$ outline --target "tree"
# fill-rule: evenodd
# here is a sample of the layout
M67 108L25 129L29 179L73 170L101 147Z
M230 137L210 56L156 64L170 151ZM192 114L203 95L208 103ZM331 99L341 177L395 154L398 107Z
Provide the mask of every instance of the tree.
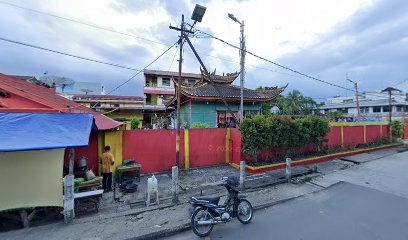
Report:
M330 110L329 110L325 112L326 117L327 117L331 119L335 119L338 118L343 117L344 113L340 111Z
M287 115L312 115L314 110L318 109L318 107L322 105L317 103L311 98L302 95L300 91L296 90L291 91L293 92L289 92L287 96L283 96L279 95L273 100L269 102L262 104L262 112L265 116L271 114L270 110L273 106L277 106L280 110L280 114ZM265 87L260 87L256 90L268 90L271 88Z
M130 125L131 123L131 127L132 131L134 129L139 129L139 124L140 122L138 118L135 117L131 120Z

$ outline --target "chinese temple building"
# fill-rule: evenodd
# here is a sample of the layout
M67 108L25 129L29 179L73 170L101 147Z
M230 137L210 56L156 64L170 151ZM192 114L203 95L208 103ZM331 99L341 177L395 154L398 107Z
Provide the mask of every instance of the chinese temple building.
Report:
M210 128L236 127L232 114L233 114L239 122L240 92L240 87L231 83L239 76L239 72L225 75L216 75L215 71L208 76L201 69L201 80L193 85L181 84L181 126L184 128L191 128L196 123L204 123L208 124ZM274 99L285 90L286 86L279 88L278 87L268 90L253 90L244 88L243 92L244 100L244 116L261 113L261 103L270 101ZM165 106L177 108L177 100L175 96ZM232 113L228 109L221 99L223 98L226 100ZM210 84L210 78L213 80L214 84ZM177 86L177 81L173 83Z

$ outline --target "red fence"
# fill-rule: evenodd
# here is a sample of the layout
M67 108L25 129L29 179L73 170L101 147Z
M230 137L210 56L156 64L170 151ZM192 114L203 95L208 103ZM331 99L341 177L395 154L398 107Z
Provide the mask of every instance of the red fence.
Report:
M331 149L341 147L350 149L363 144L377 142L383 137L388 137L389 131L388 132L389 126L387 125L374 125L370 123L331 123L331 132L327 133L326 139L329 141L325 144ZM259 158L265 159L269 158L273 159L279 154L284 154L286 149L262 149L258 155ZM297 149L297 153L301 154L309 152L314 150L316 148L312 145L311 145ZM251 161L256 160L257 157L250 157L243 155L243 159L246 161ZM239 164L239 161L233 163Z
M123 146L122 151L124 160L133 159L142 165L142 173L161 172L166 171L176 164L176 130L130 130L128 131L123 131ZM180 138L180 167L184 167L184 131L181 131Z
M252 160L242 155L241 146L241 133L239 129L193 129L186 131L182 130L180 136L180 167L184 168L187 162L190 167L199 167L208 166L225 163L232 163L239 164L241 159ZM131 130L122 132L122 147L121 151L123 160L133 159L142 165L142 173L147 173L169 171L171 167L176 165L176 155L175 151L176 137L176 130ZM356 123L334 123L331 127L331 131L327 136L328 142L326 143L329 147L342 146L351 148L366 143L377 141L382 137L388 137L388 125L364 125ZM76 159L82 156L88 157L88 166L93 169L96 174L98 171L98 133L92 132L90 139L90 146L76 149ZM280 153L275 148L263 153L264 156L273 157L273 154ZM298 150L301 152L311 150L314 146L309 146ZM405 138L408 138L408 128L404 128ZM68 161L68 152L66 152L65 164L67 165ZM186 141L184 137L188 137ZM184 150L188 148L187 152Z
M189 130L189 150L190 154L189 157L190 167L196 167L209 166L218 164L225 163L226 153L225 154L226 146L226 134L227 130L222 128L217 129L195 129Z

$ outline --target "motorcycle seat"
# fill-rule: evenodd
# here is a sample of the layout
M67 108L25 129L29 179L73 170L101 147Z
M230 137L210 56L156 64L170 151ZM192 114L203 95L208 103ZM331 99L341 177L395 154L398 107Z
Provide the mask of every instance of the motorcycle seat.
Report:
M195 197L196 199L200 201L201 200L210 202L212 204L218 205L220 198L221 197Z

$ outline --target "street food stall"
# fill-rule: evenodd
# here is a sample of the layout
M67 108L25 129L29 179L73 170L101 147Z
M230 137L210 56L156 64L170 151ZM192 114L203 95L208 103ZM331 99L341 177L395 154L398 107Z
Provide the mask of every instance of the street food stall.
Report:
M63 207L63 178L64 154L65 148L73 148L87 146L91 130L94 124L93 114L54 113L17 113L9 112L0 114L0 215L4 213L5 216L9 216L11 212L19 212L23 225L26 227L35 214L38 207Z

